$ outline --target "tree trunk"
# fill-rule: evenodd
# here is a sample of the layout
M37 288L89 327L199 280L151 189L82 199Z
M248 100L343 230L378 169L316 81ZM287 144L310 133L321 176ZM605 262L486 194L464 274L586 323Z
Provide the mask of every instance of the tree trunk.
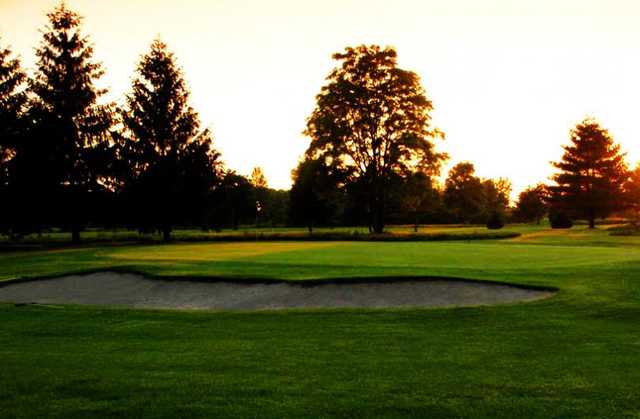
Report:
M593 209L590 209L589 212L589 229L594 229L595 227L595 215Z
M73 226L72 227L72 243L79 243L81 239L80 234L80 230L79 226L75 225Z
M163 237L163 241L165 242L169 242L171 239L171 227L167 226L166 226L162 228Z
M374 187L374 206L373 210L374 214L374 223L373 227L376 234L382 234L384 231L384 224L385 202L385 191L383 186L378 183ZM377 182L384 181L381 180Z

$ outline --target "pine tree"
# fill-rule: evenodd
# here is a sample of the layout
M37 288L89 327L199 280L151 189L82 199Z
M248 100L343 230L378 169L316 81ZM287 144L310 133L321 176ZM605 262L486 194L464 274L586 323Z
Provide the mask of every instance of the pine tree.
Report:
M21 119L25 111L26 99L26 95L21 88L26 79L26 75L21 68L20 61L16 58L12 58L12 53L10 49L0 47L0 190L4 189L8 186L9 176L9 161L14 157L16 150L16 145L22 133L23 128Z
M15 203L12 191L15 182L12 178L16 172L10 168L15 164L16 147L25 131L25 120L24 115L26 104L26 96L22 88L27 76L22 70L18 59L13 57L10 49L0 47L0 233L6 233L13 234L13 226Z
M575 217L583 217L589 221L589 228L595 228L595 218L605 217L615 210L621 209L624 203L623 186L628 176L628 172L620 146L615 143L609 132L593 119L587 118L573 128L570 135L571 143L562 147L565 151L560 161L551 163L559 171L551 179L557 184L550 186L551 198L551 203L555 210L563 210L571 212Z
M73 240L79 242L82 225L87 212L88 193L100 189L100 176L108 163L110 132L112 124L112 105L98 103L107 90L98 88L96 84L104 72L100 63L93 61L93 48L88 38L81 34L82 18L62 3L47 15L50 22L43 31L43 39L36 51L37 60L37 71L31 83L31 90L35 97L33 115L39 127L31 140L38 141L38 147L31 145L30 150L46 155L47 168L41 167L43 175L53 182L64 206L60 212L66 218L63 222L71 227Z
M143 56L137 67L137 76L133 81L131 93L127 95L126 104L122 117L126 132L123 144L123 154L131 171L127 182L129 194L142 212L138 215L137 223L141 230L160 229L165 240L169 240L173 224L184 220L187 212L193 213L198 206L194 203L208 193L216 179L220 177L221 166L219 153L212 149L212 138L210 130L200 128L199 116L189 105L189 91L184 80L182 70L177 66L174 56L159 39L152 43L149 53Z

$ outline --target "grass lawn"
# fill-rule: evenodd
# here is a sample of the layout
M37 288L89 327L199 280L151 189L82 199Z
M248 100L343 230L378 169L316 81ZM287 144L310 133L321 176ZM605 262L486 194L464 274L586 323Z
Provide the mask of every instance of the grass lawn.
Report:
M69 306L60 307L0 305L0 417L277 417L441 417L640 418L640 236L613 237L604 229L589 231L582 227L566 231L553 231L538 227L509 227L523 234L518 238L500 241L410 242L294 242L188 243L91 247L0 253L0 280L112 268L135 270L152 275L292 279L434 275L556 287L560 291L550 299L523 304L488 307L398 310L325 310L236 313L151 311Z

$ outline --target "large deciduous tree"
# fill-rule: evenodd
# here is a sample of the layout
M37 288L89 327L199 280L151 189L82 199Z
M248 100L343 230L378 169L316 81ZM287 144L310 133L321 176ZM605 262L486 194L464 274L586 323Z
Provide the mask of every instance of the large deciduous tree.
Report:
M305 133L312 139L306 158L316 159L322 157L327 161L350 172L351 181L363 185L369 205L370 224L375 232L382 233L384 226L385 201L388 190L388 183L392 174L404 175L419 169L431 174L437 174L445 155L436 151L432 140L441 134L431 126L432 103L427 97L416 73L399 68L397 64L397 53L393 48L361 45L332 55L339 64L327 77L327 83L316 97L317 105L307 122Z
M212 136L209 129L201 129L198 113L189 105L189 93L181 69L177 66L174 56L160 40L155 40L147 54L143 56L137 68L137 75L132 84L132 90L127 96L122 118L125 129L122 150L122 155L130 169L126 182L129 197L138 210L136 223L141 230L157 229L161 231L165 240L169 240L173 225L204 214L196 214L204 208L203 201L221 175L220 154L212 148Z
M623 186L628 176L628 171L619 145L615 143L609 132L593 119L587 118L573 128L570 134L570 144L563 146L564 153L560 161L551 163L558 171L551 179L556 183L549 188L551 195L551 201L554 208L570 212L576 217L583 217L589 221L589 228L594 228L596 218L608 216L611 212L622 208L624 204Z
M93 48L88 38L81 34L81 17L62 3L47 15L50 22L43 31L43 40L36 50L37 62L36 72L30 87L34 98L31 119L35 126L24 146L25 155L19 158L30 168L22 168L23 172L37 170L45 177L42 181L52 185L56 189L53 194L61 204L60 213L64 219L59 220L71 228L73 240L78 242L88 209L89 193L101 189L100 178L109 160L110 148L110 129L113 124L111 103L100 104L100 99L107 91L96 86L103 73L101 64L93 60Z

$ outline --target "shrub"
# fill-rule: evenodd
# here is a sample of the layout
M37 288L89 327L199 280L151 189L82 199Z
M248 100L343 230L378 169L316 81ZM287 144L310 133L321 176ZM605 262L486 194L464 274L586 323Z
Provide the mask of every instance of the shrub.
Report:
M489 215L486 225L488 229L496 230L504 227L504 215L499 211L492 211Z
M567 229L572 228L573 224L570 218L565 212L555 210L549 212L549 221L552 229Z

